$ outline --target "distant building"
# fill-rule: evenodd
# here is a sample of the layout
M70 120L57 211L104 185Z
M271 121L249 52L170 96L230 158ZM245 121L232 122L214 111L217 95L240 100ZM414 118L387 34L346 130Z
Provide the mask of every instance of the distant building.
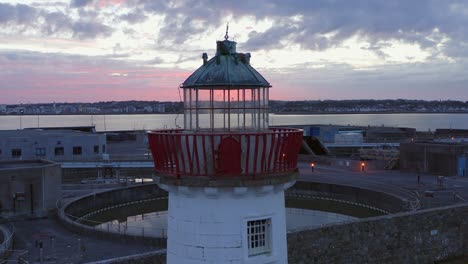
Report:
M102 160L102 154L106 152L106 138L105 134L100 134L80 131L68 130L54 130L32 129L26 129L22 130L8 130L0 131L0 161L10 160L20 160L43 159L58 161L67 161Z
M149 113L153 112L153 108L150 106L145 106L143 109L143 111Z
M419 173L417 172L448 176L454 176L458 174L459 167L458 162L459 157L468 152L468 142L439 142L432 141L428 142L424 142L402 143L400 146L400 171Z
M56 207L57 200L61 198L61 180L62 172L60 164L49 161L41 160L34 160L32 161L18 161L0 162L0 216L9 216L19 214L44 215L47 211L52 210Z
M2 114L6 113L7 109L7 105L3 104L0 104L0 113Z
M156 105L155 112L157 112L162 113L166 111L166 105L164 103L160 103Z
M435 133L435 137L447 138L448 137L453 138L468 137L468 129L436 129Z
M136 107L131 105L130 105L126 107L125 108L125 112L128 113L132 113L136 112Z
M376 142L395 141L399 141L408 139L416 137L416 128L398 127L387 127L381 126L383 127L367 127L365 134L366 140L369 142Z
M7 107L6 111L8 115L9 114L24 114L26 111L25 107Z

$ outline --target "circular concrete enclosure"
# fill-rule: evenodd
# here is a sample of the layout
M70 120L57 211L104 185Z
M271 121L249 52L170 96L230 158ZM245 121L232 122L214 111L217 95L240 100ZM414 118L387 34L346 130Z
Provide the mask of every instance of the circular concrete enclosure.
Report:
M138 241L164 246L167 235L167 211L168 205L167 192L161 189L155 184L144 184L101 192L78 198L63 204L59 210L59 217L64 224L75 232L108 238ZM405 206L405 202L394 196L354 187L329 185L305 182L299 182L286 193L286 225L288 230L293 230L299 228L315 228L323 225L343 223L363 218L403 211Z

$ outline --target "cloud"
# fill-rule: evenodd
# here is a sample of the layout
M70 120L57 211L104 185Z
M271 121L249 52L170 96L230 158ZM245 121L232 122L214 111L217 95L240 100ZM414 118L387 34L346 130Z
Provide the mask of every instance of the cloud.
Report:
M73 7L80 8L78 7L83 7L91 4L92 2L93 4L93 0L72 0L70 5Z
M35 21L38 12L33 8L23 4L13 5L8 4L0 3L0 24L12 23L24 25L30 24Z
M54 11L52 12L45 9L38 9L25 5L20 4L14 5L0 3L0 25L12 27L19 34L24 34L28 29L30 34L35 34L37 30L48 36L58 36L69 35L74 38L85 39L110 36L114 32L112 28L100 22L96 19L73 19L68 15L60 11Z
M127 14L120 15L118 18L118 20L125 21L131 24L135 24L140 23L146 21L148 17L140 10L134 10L136 11L125 13Z
M29 5L0 3L0 32L5 38L1 46L46 51L58 51L86 54L90 56L70 56L59 53L29 54L25 52L1 52L0 60L10 62L1 65L8 69L0 73L3 77L13 71L17 73L16 81L19 86L21 68L24 76L33 76L37 82L42 69L34 61L47 64L46 75L58 83L65 83L60 78L73 78L78 86L84 85L76 77L91 69L93 63L98 66L93 74L87 73L110 89L106 79L113 73L128 73L124 79L129 88L140 80L134 76L146 77L140 81L152 83L158 78L169 81L168 75L152 75L147 66L195 67L201 64L200 54L207 51L212 54L215 45L206 46L206 39L217 34L222 38L224 25L229 21L231 25L230 35L238 41L242 51L254 52L254 63L263 63L264 68L259 70L277 87L292 89L286 96L341 96L350 98L404 96L405 92L412 96L430 96L437 99L441 90L437 86L444 87L448 95L465 94L461 87L467 87L466 69L468 65L468 3L463 1L413 0L374 1L364 0L266 0L244 1L180 0L174 1L134 0L71 0L69 4L54 4L45 1ZM60 67L48 64L55 63L67 69L67 64L87 65L61 74ZM176 75L176 84L187 76ZM87 82L92 83L92 78L86 78ZM98 41L87 41L101 37ZM103 57L94 54L108 54ZM45 60L46 55L50 57L50 61ZM111 83L119 87L120 83ZM56 77L51 77L56 70Z
M0 103L70 101L94 102L101 100L179 100L177 89L180 80L189 75L188 71L177 69L168 69L158 68L136 63L110 59L109 57L101 56L94 57L73 55L57 53L42 53L17 50L13 51L0 51L0 68L9 70L0 72L0 83L5 84L0 86Z
M155 58L147 62L151 65L155 65L164 63L164 59L160 57L155 57Z
M109 27L105 25L99 23L86 21L78 21L73 23L70 27L71 28L73 32L73 36L78 38L80 39L95 38L99 36L108 36L112 33L112 29Z
M439 31L439 37L445 37L452 40L445 45L455 57L459 55L466 56L462 49L454 49L449 46L468 42L465 26L468 22L468 8L466 3L458 1L416 0L412 1L401 0L387 1L378 1L358 0L354 1L340 0L333 1L325 0L293 0L289 1L277 0L264 0L236 2L201 0L191 0L172 2L145 0L138 0L136 5L148 13L165 15L164 23L160 30L165 40L181 43L204 31L218 27L228 18L235 20L247 16L252 17L256 20L269 19L273 25L265 31L251 31L245 46L253 51L263 49L281 48L285 45L298 44L304 49L317 50L323 50L335 47L354 36L359 36L370 43L374 52L380 57L384 55L378 43L384 41L402 41L419 45L423 49L434 49L440 45L440 39L434 38L434 32Z

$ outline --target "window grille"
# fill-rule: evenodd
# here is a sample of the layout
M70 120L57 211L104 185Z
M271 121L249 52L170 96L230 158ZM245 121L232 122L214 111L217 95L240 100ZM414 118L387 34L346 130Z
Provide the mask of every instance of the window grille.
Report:
M46 154L46 149L44 148L36 148L35 151L36 156L45 156Z
M249 256L251 256L263 254L270 253L271 249L271 219L262 219L256 220L248 221L247 226L248 248L248 252Z

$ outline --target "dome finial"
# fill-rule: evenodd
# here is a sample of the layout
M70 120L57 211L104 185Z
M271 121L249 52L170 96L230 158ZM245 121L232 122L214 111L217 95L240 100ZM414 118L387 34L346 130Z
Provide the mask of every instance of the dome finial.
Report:
M227 39L228 41L229 36L228 36L229 22L227 22L226 29L226 33L224 37L226 41Z

